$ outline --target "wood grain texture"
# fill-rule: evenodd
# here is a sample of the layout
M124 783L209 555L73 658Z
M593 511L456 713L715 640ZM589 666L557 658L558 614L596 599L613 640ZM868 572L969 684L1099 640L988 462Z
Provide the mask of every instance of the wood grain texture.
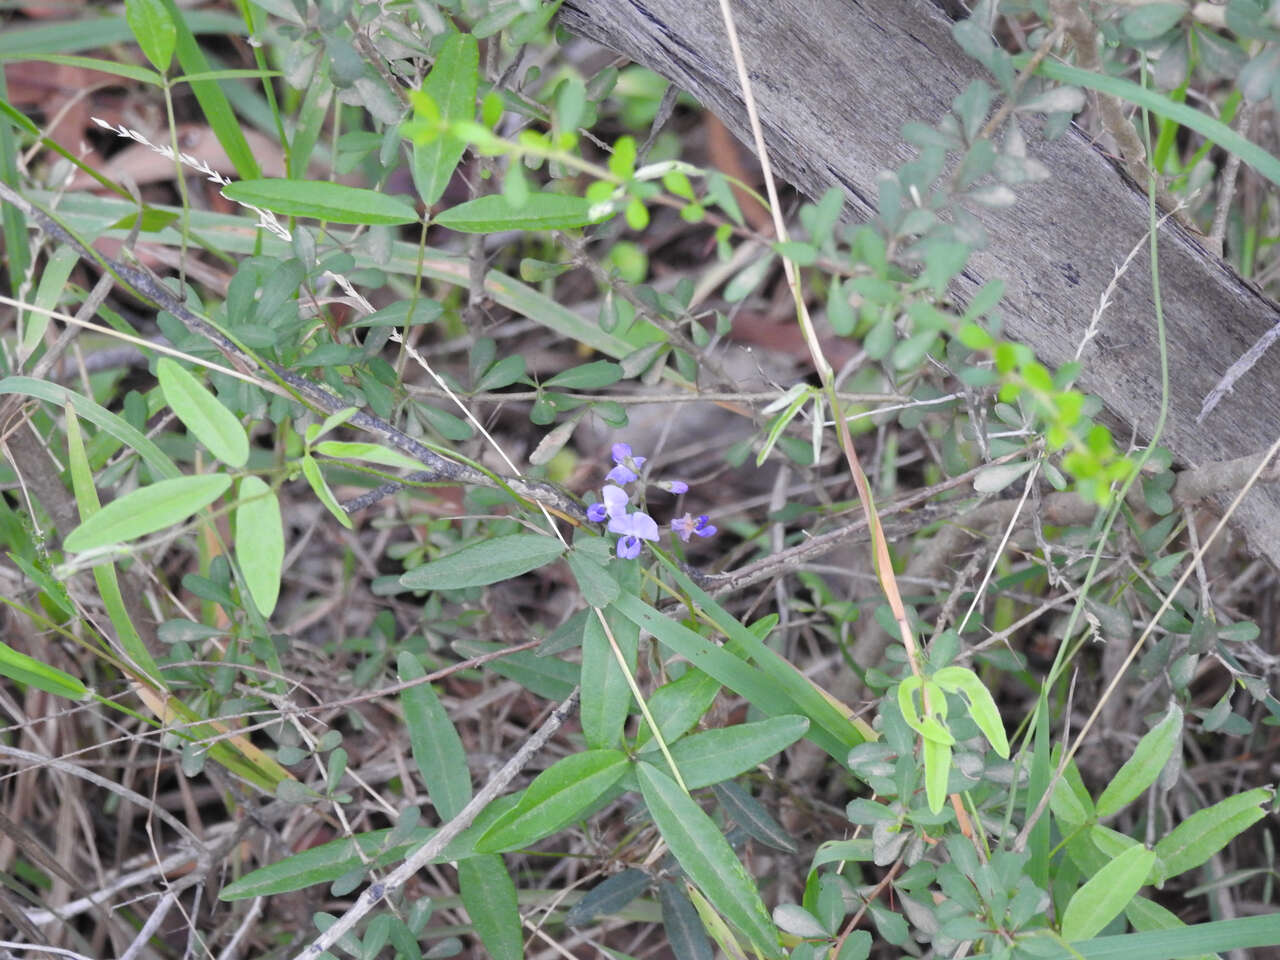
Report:
M952 42L947 19L925 0L732 0L770 153L782 176L813 197L834 184L843 187L858 221L872 216L877 173L912 158L914 152L900 137L906 121L935 123L981 69ZM977 211L991 235L989 247L974 256L954 293L965 300L988 278L1004 278L1006 331L1054 367L1071 359L1113 271L1147 230L1147 199L1075 130L1053 142L1040 141L1025 123L1029 153L1051 168L1051 181L1018 188L1019 204L1005 211ZM1170 416L1163 440L1182 465L1196 466L1264 451L1280 432L1280 349L1265 355L1200 426L1195 422L1204 398L1231 364L1280 317L1277 307L1170 220L1160 231L1160 279L1168 330L1172 388ZM715 112L745 142L751 142L717 0L568 0L559 15L566 26L663 74ZM1155 424L1159 404L1159 369L1148 257L1144 250L1125 275L1099 333L1084 353L1083 388L1101 397L1112 413L1145 439ZM1280 490L1274 484L1251 491L1233 521L1254 551L1280 567Z

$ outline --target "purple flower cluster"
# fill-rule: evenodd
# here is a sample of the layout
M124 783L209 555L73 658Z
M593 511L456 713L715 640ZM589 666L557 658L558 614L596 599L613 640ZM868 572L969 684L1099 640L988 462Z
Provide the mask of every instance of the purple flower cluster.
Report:
M639 479L639 471L647 458L634 456L631 447L625 443L615 443L611 450L614 466L606 476L607 483L601 490L601 502L589 505L587 515L589 520L598 524L608 519L607 531L619 535L615 554L622 559L633 559L639 555L643 540L657 541L659 532L656 522L646 513L640 510L628 511L631 496L621 487ZM683 517L672 520L671 529L683 542L688 542L691 536L708 537L716 533L716 527L710 524L708 515L701 515L695 519L687 513ZM655 485L673 494L679 495L688 491L688 484L682 481L659 481Z

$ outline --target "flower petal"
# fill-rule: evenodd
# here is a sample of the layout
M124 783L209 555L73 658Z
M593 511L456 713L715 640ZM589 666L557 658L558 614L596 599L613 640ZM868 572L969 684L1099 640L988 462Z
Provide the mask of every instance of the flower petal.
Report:
M633 536L626 536L620 538L617 543L616 550L617 557L621 559L634 559L639 555L641 548L640 540Z
M637 511L630 516L632 523L632 529L635 535L647 540L656 541L659 535L657 524L647 513Z
M587 517L589 521L597 523L601 522L607 518L607 507L602 503L592 503L587 510Z
M627 493L619 487L614 485L605 485L602 490L602 499L609 517L617 517L625 514L629 499Z
M632 450L629 444L620 442L612 444L611 451L612 457L615 463L622 463L628 458L632 456Z

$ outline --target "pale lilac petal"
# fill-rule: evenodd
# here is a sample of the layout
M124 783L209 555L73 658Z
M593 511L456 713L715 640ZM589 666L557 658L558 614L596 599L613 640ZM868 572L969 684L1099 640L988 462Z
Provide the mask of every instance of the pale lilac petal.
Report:
M625 514L629 499L627 493L618 486L607 485L602 488L602 499L608 516L616 518Z
M592 522L598 523L604 521L607 516L607 507L602 503L594 503L589 506L587 510L587 518Z
M657 524L648 514L641 512L631 514L632 528L635 535L647 540L656 541L659 535Z
M689 488L687 483L677 480L667 481L663 484L672 494L679 495L686 493Z
M640 540L633 536L619 538L616 548L616 554L619 559L634 559L639 555L641 548Z
M637 474L624 464L618 464L609 471L606 475L606 479L613 483L620 484L625 484L633 482L637 479Z
M619 442L612 445L611 450L612 457L615 463L622 463L628 458L632 456L632 448L626 443Z

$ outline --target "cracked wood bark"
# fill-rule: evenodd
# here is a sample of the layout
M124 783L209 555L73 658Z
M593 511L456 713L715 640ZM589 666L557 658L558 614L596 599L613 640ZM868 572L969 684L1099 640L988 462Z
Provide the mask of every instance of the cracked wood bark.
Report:
M980 70L950 39L949 22L925 0L733 0L733 6L772 160L788 180L812 197L839 184L860 221L873 215L876 174L914 156L898 132L905 121L935 122ZM1019 188L1019 203L1009 211L978 211L992 236L988 248L976 254L957 284L956 295L965 300L988 278L1004 278L1006 331L1054 367L1070 360L1115 267L1146 232L1147 199L1075 130L1054 142L1038 141L1028 129L1029 152L1051 168L1053 180ZM1200 426L1195 421L1204 397L1232 363L1280 317L1276 306L1169 220L1160 232L1160 275L1169 341L1171 412L1163 439L1182 465L1196 466L1264 451L1280 432L1280 350L1266 354ZM559 15L567 27L663 74L721 117L746 142L751 142L717 0L567 0ZM1095 339L1085 351L1082 384L1143 438L1149 436L1159 410L1159 371L1148 257L1144 251L1128 271ZM1250 492L1233 522L1253 550L1280 567L1280 487L1273 483Z

